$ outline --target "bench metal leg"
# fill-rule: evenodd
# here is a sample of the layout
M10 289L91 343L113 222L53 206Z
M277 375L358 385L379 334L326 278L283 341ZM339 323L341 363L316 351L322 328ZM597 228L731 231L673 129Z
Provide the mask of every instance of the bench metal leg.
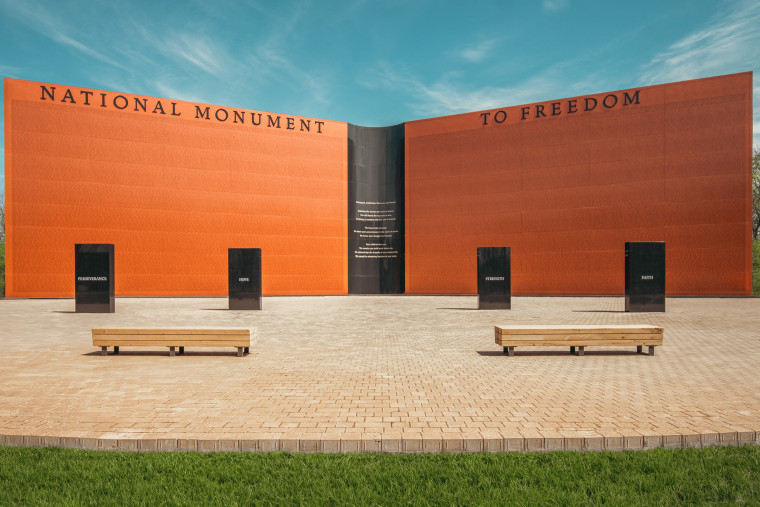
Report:
M108 348L107 346L102 346L101 349L101 355L106 357Z
M174 357L175 355L175 346L170 346L169 349L169 355L170 357Z
M509 357L513 357L514 355L514 346L504 346L503 349L503 353L509 356Z
M247 354L249 354L249 347L245 347L244 349L244 353Z
M243 357L243 347L237 347L237 356L239 357Z
M112 353L116 354L119 354L119 346L114 346L114 352Z
M649 347L649 356L654 356L654 354L655 346L651 345Z
M575 355L580 356L584 356L584 350L585 346L577 346L577 351L575 354Z
M570 353L574 355L575 353L575 346L570 346Z
M184 348L185 348L184 346L180 346L179 349L179 355L184 355L185 351Z

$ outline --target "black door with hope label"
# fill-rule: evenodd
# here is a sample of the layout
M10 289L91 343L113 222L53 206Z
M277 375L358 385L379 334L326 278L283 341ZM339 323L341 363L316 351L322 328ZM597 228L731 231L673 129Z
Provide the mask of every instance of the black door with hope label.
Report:
M262 306L261 248L228 248L228 270L229 310L261 310Z

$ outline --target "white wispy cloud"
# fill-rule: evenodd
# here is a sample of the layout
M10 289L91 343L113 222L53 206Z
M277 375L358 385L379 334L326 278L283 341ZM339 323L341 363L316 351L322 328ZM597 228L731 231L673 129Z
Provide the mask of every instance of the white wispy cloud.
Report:
M643 69L642 79L645 84L655 84L748 70L758 68L760 49L760 3L754 0L740 2L725 10L721 10L707 26L683 38L657 54L652 59Z
M156 48L159 54L171 60L173 65L164 64L162 69L158 69L148 84L161 95L190 101L219 103L235 96L235 90L249 99L271 88L273 81L293 90L294 102L305 100L311 103L327 103L327 87L323 81L323 71L298 64L288 53L292 35L298 31L298 25L307 15L307 6L300 3L286 18L279 19L271 18L262 26L273 26L272 30L242 45L233 47L223 38L210 36L197 29L177 30L165 33L157 26L147 27L131 24L128 29L135 33L143 48ZM213 91L208 90L208 79L187 80L188 71L181 72L183 68L195 70L199 69L213 78L213 82L218 83ZM266 11L263 7L256 5L257 10ZM206 83L206 91L202 88L201 83ZM141 53L137 51L134 56L139 58Z
M290 59L281 51L276 49L274 45L267 43L259 46L248 59L257 72L265 76L273 77L282 82L286 82L308 93L314 101L327 104L327 87L320 78L320 73L312 70L305 70Z
M14 78L18 78L22 73L22 69L18 67L4 65L0 65L0 76Z
M165 80L155 80L151 82L153 87L157 91L159 96L188 102L205 103L209 102L208 98L203 95L196 92L181 88L176 87Z
M174 33L164 38L160 45L160 50L169 57L187 62L208 73L221 78L229 69L233 60L225 49L213 40L197 34L183 33Z
M425 83L410 72L396 70L388 62L381 62L359 82L364 86L370 88L381 88L393 91L402 90L411 94L415 101L407 104L417 115L428 117L475 111L535 102L589 92L590 81L599 86L600 79L590 75L582 81L571 82L566 78L565 67L572 66L573 62L566 62L551 67L512 86L498 87L472 87L470 82L464 83L457 82L458 73L448 73L431 83Z
M744 0L720 10L707 25L675 42L665 50L656 54L644 68L642 79L645 84L656 84L745 71L755 71L755 80L760 69L760 4L754 0ZM756 86L753 91L753 107L753 144L760 147L760 86Z
M122 64L79 40L74 34L75 30L63 22L60 17L53 14L45 7L31 0L22 1L0 0L0 5L5 13L46 37L60 44L73 49L83 54L113 66L123 68Z
M563 10L568 7L568 0L542 0L541 3L543 11L553 12L557 12Z
M497 43L497 39L488 39L480 42L476 44L453 53L458 57L471 62L478 63L484 61L489 55L494 47Z

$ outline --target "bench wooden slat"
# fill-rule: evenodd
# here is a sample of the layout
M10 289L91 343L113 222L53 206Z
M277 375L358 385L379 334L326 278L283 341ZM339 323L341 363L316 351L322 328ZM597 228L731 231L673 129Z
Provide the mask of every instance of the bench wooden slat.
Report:
M526 325L522 326L514 325L507 325L505 326L496 326L497 333L504 335L510 335L514 334L523 335L538 334L545 335L549 334L580 333L592 331L595 334L619 333L626 334L640 334L663 333L663 327L647 325L617 325L613 326L575 325Z
M602 341L606 342L611 341L619 341L623 343L639 342L643 340L647 340L662 341L662 334L620 334L606 333L602 335L596 335L588 333L579 333L577 334L552 334L542 335L536 334L514 335L497 335L497 340L501 340L505 342L517 340L522 340L533 341L538 343L546 341L560 342L567 341L585 341L592 342Z
M181 341L189 343L205 341L231 341L238 342L250 340L250 335L215 335L211 334L205 335L141 335L119 334L113 334L111 335L103 335L93 336L93 340L129 340L137 342L170 341Z
M168 347L172 346L179 347L181 346L186 347L250 347L250 341L240 342L242 341L195 341L191 342L182 340L150 341L137 341L126 339L122 340L111 340L93 341L93 346L132 346L155 347Z
M662 340L644 340L633 342L627 340L621 341L614 340L601 342L591 342L587 340L538 341L522 340L496 341L496 344L502 346L553 346L560 347L583 346L598 346L602 345L609 346L628 346L641 345L662 346Z
M93 329L91 334L122 335L170 335L175 334L184 335L207 334L239 334L250 335L251 329L230 329L218 328L210 329L188 328L186 329L179 327L168 329L133 329L129 328L123 329Z

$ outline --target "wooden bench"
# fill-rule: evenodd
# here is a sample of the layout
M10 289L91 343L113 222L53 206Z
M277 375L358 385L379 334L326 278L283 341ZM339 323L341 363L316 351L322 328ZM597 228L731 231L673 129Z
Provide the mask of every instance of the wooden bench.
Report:
M571 354L583 356L585 346L637 346L637 352L641 354L643 345L649 346L649 356L654 356L654 347L663 345L663 328L649 325L508 325L495 327L495 344L502 346L505 354L513 356L515 346L569 346Z
M154 346L169 347L169 356L175 356L175 347L179 347L179 354L183 354L185 346L194 347L236 347L238 357L242 357L244 353L248 353L251 346L251 338L252 332L248 329L232 329L228 328L216 329L189 329L176 328L172 329L92 329L93 345L102 348L102 355L107 355L107 347L113 347L113 353L118 355L120 346Z

